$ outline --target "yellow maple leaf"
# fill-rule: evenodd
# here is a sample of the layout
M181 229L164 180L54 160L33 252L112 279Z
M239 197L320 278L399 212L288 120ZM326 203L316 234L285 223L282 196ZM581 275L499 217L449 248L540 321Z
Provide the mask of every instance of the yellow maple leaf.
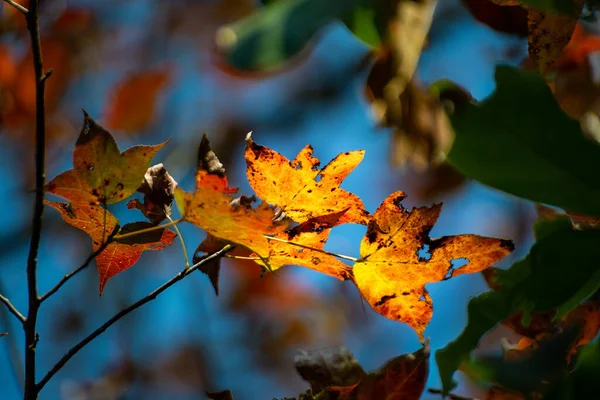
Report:
M354 280L362 294L376 312L388 318L406 323L414 328L422 341L424 331L431 318L433 310L432 300L425 288L426 284L441 281L457 275L482 271L501 259L512 251L514 247L511 241L468 234L430 239L428 235L438 218L441 210L441 203L430 207L418 207L409 212L399 203L405 198L404 192L398 191L389 196L376 211L360 247L360 259L353 267ZM467 264L454 270L452 260L467 259ZM429 245L429 257L419 256L425 244Z
M284 156L264 146L259 145L248 138L245 154L247 166L247 176L250 184L257 195L268 203L281 207L288 217L297 222L302 223L314 217L330 214L347 210L339 220L339 224L348 223L368 224L370 217L359 197L340 188L342 182L362 160L364 156L364 151L355 151L342 153L320 170L320 160L312 156L313 148L309 145L302 149L295 159L291 162Z
M212 150L205 134L200 145L196 178L196 188L194 193L187 193L178 187L175 191L175 198L184 220L196 225L217 238L246 247L263 259L267 259L269 254L269 244L264 235L274 235L286 229L289 225L288 219L278 220L276 210L263 202L256 208L252 207L252 203L255 199L242 196L238 201L231 203L234 199L232 195L237 192L237 188L230 188L225 174L225 170Z

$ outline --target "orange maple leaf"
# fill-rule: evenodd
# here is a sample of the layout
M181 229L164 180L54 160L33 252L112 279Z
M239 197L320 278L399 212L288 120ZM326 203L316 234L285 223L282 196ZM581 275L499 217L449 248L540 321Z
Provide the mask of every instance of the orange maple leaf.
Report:
M84 110L84 124L73 153L73 169L63 172L46 185L47 191L72 201L90 201L110 204L120 202L133 194L141 186L145 174L153 157L167 142L158 145L148 146L134 146L121 153L112 135L97 124Z
M149 126L155 113L156 104L158 96L168 82L170 77L170 71L166 69L144 72L129 77L118 83L113 94L110 97L107 107L107 126L111 129L119 129L124 131L130 133L142 130Z
M337 225L346 211L342 211L334 214L313 218L291 229L281 232L274 236L274 240L269 240L269 263L272 270L276 270L286 265L297 265L306 267L341 280L352 279L352 268L333 256L322 251L333 227ZM255 261L260 265L265 265L260 261Z
M297 222L302 223L314 217L330 214L347 210L339 220L339 224L348 223L368 224L370 216L359 197L340 188L340 184L347 176L362 160L364 156L364 151L353 151L340 154L324 167L319 169L320 160L312 156L313 148L309 145L302 149L295 159L291 162L284 156L264 146L258 145L248 137L245 155L247 166L246 172L250 184L257 195L266 202L281 207L288 217Z
M274 235L286 229L290 225L287 219L277 220L276 210L263 202L255 209L251 204L255 199L242 196L241 201L232 203L233 199L232 194L237 193L237 188L230 188L225 174L225 170L212 150L206 135L203 135L199 151L198 164L196 176L196 189L194 193L187 193L178 187L175 191L175 198L184 220L193 223L215 237L233 243L241 245L256 253L260 257L266 260L269 254L269 244L265 235Z
M139 260L143 251L148 250L160 250L170 245L173 241L176 234L170 230L164 228L125 237L112 239L116 232L122 235L155 226L148 222L138 222L127 224L119 229L119 222L117 218L97 202L82 201L69 203L44 201L45 203L58 211L65 222L87 233L92 239L94 252L99 250L106 241L110 239L110 243L97 255L96 260L99 277L99 293L102 294L105 285L109 279L131 267Z
M376 312L388 318L406 323L414 328L422 342L424 331L431 318L433 310L432 301L425 287L426 284L441 281L457 275L482 271L511 252L514 247L511 241L472 235L447 236L431 240L428 235L438 218L441 210L441 203L430 207L415 208L410 212L404 209L400 203L405 197L404 192L399 191L390 195L378 208L361 243L360 250L361 259L354 265L353 270L356 284L364 297ZM453 269L452 260L467 259L469 263L459 268ZM425 244L429 245L430 257L423 257L419 255Z

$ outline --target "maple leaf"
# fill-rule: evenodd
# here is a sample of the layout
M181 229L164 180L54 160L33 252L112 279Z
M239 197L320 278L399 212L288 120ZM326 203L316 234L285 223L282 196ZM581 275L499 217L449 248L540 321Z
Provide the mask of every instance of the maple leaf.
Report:
M134 146L121 153L112 135L97 124L84 110L84 124L73 153L73 169L63 172L46 185L46 191L73 201L87 201L111 204L119 202L132 195L140 186L150 162L156 153L168 143L166 142L158 145L148 146Z
M247 166L246 172L250 184L257 195L266 202L280 207L288 217L301 224L314 217L330 214L347 210L337 223L350 223L367 224L371 218L359 197L340 188L341 183L348 175L362 160L364 156L364 151L353 151L340 154L324 167L319 169L320 160L312 156L313 150L312 146L308 145L300 151L294 160L290 162L287 158L273 150L257 144L248 137L246 141L246 148L245 155Z
M126 237L113 239L117 232L122 235L155 226L147 222L138 222L127 224L119 229L119 222L116 217L97 202L73 202L69 203L44 201L45 203L58 211L65 222L85 232L92 238L94 252L98 250L109 240L109 244L96 257L96 261L99 278L99 293L102 294L104 287L109 279L131 267L139 260L143 251L148 250L160 250L170 245L176 236L170 229L159 229Z
M113 93L107 106L107 124L110 129L119 129L129 133L142 130L149 126L155 113L156 104L158 96L168 82L170 77L170 71L165 69L160 70L148 71L128 77L117 85Z
M260 258L267 259L269 252L269 243L264 235L274 235L286 229L290 225L288 220L277 220L276 209L263 202L256 208L252 207L252 203L256 199L246 197L243 202L231 204L233 199L231 195L237 192L237 188L230 188L225 174L225 170L212 150L206 135L203 135L198 154L198 165L196 175L196 188L194 193L187 193L178 187L175 191L175 198L184 220L192 223L203 229L208 233L220 239L246 247L256 253Z
M168 172L162 163L160 163L149 168L144 176L144 181L137 191L144 194L143 204L136 199L134 199L128 202L126 206L130 209L138 209L154 224L158 224L171 215L171 206L174 199L174 191L178 184Z
M363 240L360 247L360 259L353 267L355 281L362 294L375 311L388 318L406 323L415 329L419 337L423 342L423 333L432 315L433 310L432 301L425 287L426 284L441 281L457 275L482 271L511 252L514 247L511 241L472 235L447 236L431 240L428 235L438 218L441 211L441 203L430 207L415 208L409 212L399 203L406 197L403 192L399 191L390 195L378 208ZM467 259L469 263L459 268L453 269L452 260ZM419 253L425 245L429 246L430 257L421 257Z
M425 387L429 370L429 344L425 343L424 347L413 353L401 355L390 360L379 369L367 374L363 370L349 351L343 348L335 352L325 351L306 353L297 357L295 362L298 373L311 384L312 391L319 394L314 398L319 398L343 400L364 400L399 399L416 400L420 398Z
M297 265L306 267L341 280L352 279L352 268L342 262L333 255L327 254L322 251L329 237L331 228L338 225L346 210L340 212L313 218L288 230L281 232L274 236L274 239L279 239L284 241L274 240L269 240L269 265L273 271L287 265ZM265 266L263 262L257 260L257 264Z

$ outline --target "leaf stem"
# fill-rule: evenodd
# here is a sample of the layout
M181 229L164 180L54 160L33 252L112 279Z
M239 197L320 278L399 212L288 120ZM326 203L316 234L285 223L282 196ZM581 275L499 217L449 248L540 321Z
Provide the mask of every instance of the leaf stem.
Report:
M53 288L40 297L40 303L42 303L54 294L69 280L84 269L112 242L118 231L119 226L117 225L111 234L103 244L99 248L89 255L87 259L78 267L76 269L65 275L63 277Z
M114 236L113 241L117 241L125 238L135 236L139 234L150 232L170 227L175 225L182 221L182 219L178 219L176 220L171 220L171 222L164 224L151 227L138 230L137 231L129 232L122 234L118 234Z
M5 304L5 305L10 312L22 323L20 324L24 324L26 319L24 315L20 313L18 309L14 306L8 298L0 294L0 301Z
M177 226L174 222L169 215L166 215L167 219L172 223L173 223L173 227L177 234L179 238L180 242L182 246L183 253L185 260L185 269L189 269L190 267L189 259L184 240L182 235Z
M355 262L359 259L352 257L348 256L334 253L321 249L319 249L308 246L293 242L283 239L265 235L268 240L271 240L289 244L295 246L314 251L333 256L339 258Z
M6 3L14 7L18 10L25 15L29 14L29 10L23 6L17 3L12 0L4 0Z
M251 260L256 261L260 260L262 261L260 257L252 257L240 256L230 255L226 255L225 258L237 259L244 260Z
M68 351L48 372L35 386L38 393L50 380L70 359L92 341L120 319L145 304L153 300L159 295L174 284L181 280L192 273L201 266L217 258L221 257L234 247L230 245L226 245L220 250L210 255L189 268L181 271L171 279L149 294L141 299L125 308L120 311Z

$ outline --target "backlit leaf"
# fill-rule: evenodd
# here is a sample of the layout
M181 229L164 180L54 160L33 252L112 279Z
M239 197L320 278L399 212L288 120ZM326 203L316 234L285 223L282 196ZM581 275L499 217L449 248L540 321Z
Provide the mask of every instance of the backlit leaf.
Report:
M133 194L140 186L151 161L154 156L167 142L158 145L148 146L134 146L121 153L112 135L101 127L84 111L85 118L83 127L75 147L73 155L73 164L74 168L62 173L45 186L47 191L72 201L90 201L110 204L120 202Z
M441 211L441 203L430 207L418 207L409 212L399 203L406 196L401 192L394 192L382 203L374 215L374 219L361 243L360 250L361 258L353 267L356 284L364 297L375 311L388 318L406 323L415 329L422 342L424 338L423 333L432 316L433 310L432 300L424 286L429 283L438 282L460 274L479 272L501 259L513 250L513 245L510 241L471 235L446 236L438 239L430 239L428 235L438 218ZM469 262L455 270L451 261L465 259ZM429 246L429 255L420 254L425 245Z
M324 167L320 168L320 160L312 156L313 148L309 145L302 149L295 159L291 162L284 156L264 146L258 145L248 137L245 155L247 167L246 173L251 186L258 196L268 203L279 206L286 214L290 218L298 223L302 223L314 217L336 213L346 210L339 220L338 224L347 223L367 224L370 217L359 197L340 188L342 182L362 160L364 156L364 151L353 151L340 154Z
M131 267L139 260L143 251L148 250L160 250L170 245L176 236L174 232L164 228L111 241L101 253L97 255L96 261L99 278L99 293L102 294L105 285L109 279ZM87 233L91 238L93 251L97 251L118 230L119 235L133 232L155 226L147 222L137 222L128 224L119 229L119 220L98 203L90 202L82 202L62 203L45 201L45 203L58 211L65 222Z
M287 265L297 265L306 267L341 280L351 279L352 273L352 268L333 256L319 251L323 249L328 238L332 227L338 224L345 212L343 211L338 213L313 218L289 230L277 234L273 238L285 240L289 243L273 240L269 241L270 250L268 259L271 269L275 270ZM263 265L260 261L256 262Z
M184 220L192 223L203 229L211 235L229 242L241 245L251 250L264 259L268 258L269 252L269 244L264 235L274 235L286 229L289 224L286 220L278 221L274 208L263 202L256 208L252 207L252 201L247 201L237 205L232 205L233 195L238 190L230 187L223 167L212 150L205 134L199 148L198 166L196 174L196 188L194 193L187 193L178 187L175 191L175 198Z

